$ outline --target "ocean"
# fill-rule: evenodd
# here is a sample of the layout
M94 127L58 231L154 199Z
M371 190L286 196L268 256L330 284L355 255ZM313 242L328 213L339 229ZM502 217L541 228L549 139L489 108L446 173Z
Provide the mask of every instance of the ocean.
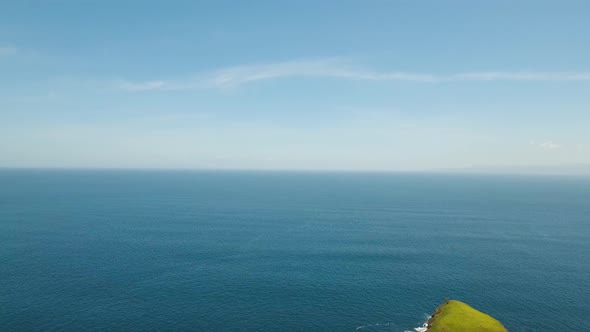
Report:
M590 306L590 177L380 173L93 170L7 170L0 170L0 331L80 331L84 330L143 331L405 331L421 325L430 313L447 298L462 300L500 320L510 331L577 331L587 329Z

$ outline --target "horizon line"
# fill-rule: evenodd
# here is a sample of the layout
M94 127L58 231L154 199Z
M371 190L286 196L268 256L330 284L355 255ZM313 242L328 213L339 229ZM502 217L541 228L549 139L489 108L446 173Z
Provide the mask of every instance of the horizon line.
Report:
M590 164L571 164L573 165L553 166L548 165L526 166L521 167L513 166L519 170L499 167L495 170L491 167L451 168L405 170L359 169L291 169L281 168L274 169L252 168L177 168L155 167L81 167L59 166L9 166L0 166L0 171L68 171L112 171L179 172L244 172L261 173L265 172L272 173L345 173L368 174L393 174L397 173L412 174L438 174L461 175L510 175L553 176L590 176L590 168ZM537 171L527 172L526 168L559 167L571 167L574 166L589 167L588 172L579 172L575 173L542 171Z

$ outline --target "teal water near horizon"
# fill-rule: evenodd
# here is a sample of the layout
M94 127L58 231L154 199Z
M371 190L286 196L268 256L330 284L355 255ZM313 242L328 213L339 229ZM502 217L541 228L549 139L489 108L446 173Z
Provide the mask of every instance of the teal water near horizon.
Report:
M462 300L500 320L511 331L555 331L578 330L586 324L590 306L590 177L459 175L404 173L379 174L351 173L30 170L0 170L0 331L137 330L280 331L403 331L416 327L447 297Z

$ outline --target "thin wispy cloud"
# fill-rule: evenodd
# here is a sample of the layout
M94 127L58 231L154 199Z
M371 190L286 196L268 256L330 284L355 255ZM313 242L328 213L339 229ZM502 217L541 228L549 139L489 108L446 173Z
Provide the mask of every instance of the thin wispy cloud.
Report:
M341 61L335 60L317 60L315 61L298 61L260 65L233 67L216 71L210 74L209 81L216 86L235 86L257 81L283 78L294 77L323 78L343 79L352 80L388 80L409 81L430 82L436 79L433 75L423 74L395 72L380 73L355 69L346 64Z
M539 142L531 141L531 144L536 146L544 150L554 150L562 148L562 145L549 140L550 141Z
M17 53L17 49L14 47L0 47L0 56L4 56L13 55Z
M571 73L563 72L474 72L443 74L403 72L383 72L361 69L338 60L330 59L326 60L296 61L231 67L204 73L197 75L191 79L183 80L155 80L140 82L122 81L118 85L121 89L129 91L168 90L187 90L207 88L231 88L262 81L291 78L308 78L359 81L367 81L437 83L480 81L590 81L590 72Z
M167 83L163 81L156 81L134 82L130 82L124 81L117 84L122 89L128 91L136 91L159 90L163 90L167 85Z
M546 72L477 72L475 73L467 73L452 75L447 77L441 76L442 80L455 81L492 81L496 80L517 81L590 81L590 72L578 73L573 73L561 72L556 73Z

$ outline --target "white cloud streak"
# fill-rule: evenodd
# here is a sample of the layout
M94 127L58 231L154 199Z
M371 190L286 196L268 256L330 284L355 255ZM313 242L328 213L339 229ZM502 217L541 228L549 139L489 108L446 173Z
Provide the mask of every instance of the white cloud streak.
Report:
M256 82L288 78L305 78L330 79L356 81L375 81L433 83L493 81L590 81L590 72L573 73L549 72L474 72L446 74L395 72L381 72L358 69L336 60L328 59L328 60L296 61L256 65L231 67L201 74L187 80L156 80L140 82L123 81L118 84L119 88L128 91L173 90L188 90L208 88L232 88Z
M520 81L590 81L590 72L586 73L559 73L539 72L478 72L476 73L465 73L448 76L446 80L455 81L490 81L497 80Z

